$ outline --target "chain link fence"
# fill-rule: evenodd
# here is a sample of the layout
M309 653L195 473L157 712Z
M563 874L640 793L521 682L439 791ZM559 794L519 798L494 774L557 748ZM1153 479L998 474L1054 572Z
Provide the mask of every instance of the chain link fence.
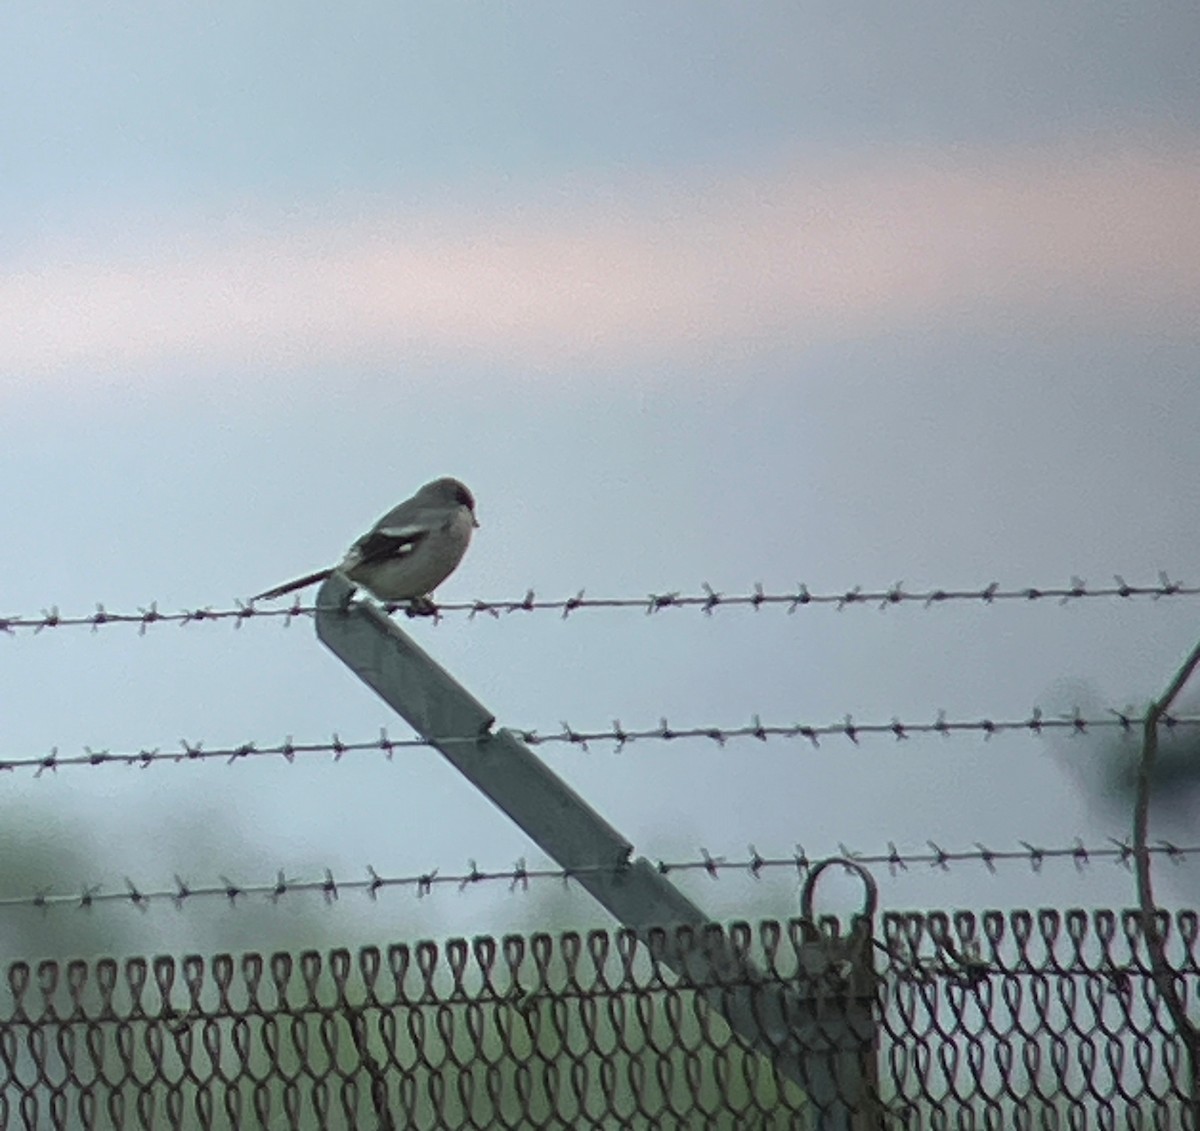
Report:
M639 935L627 930L460 939L318 953L11 963L0 1002L0 1128L416 1128L795 1128L825 1131L1179 1128L1193 1126L1186 1098L1186 1059L1154 986L1136 911L883 914L843 930L833 919L773 921ZM1168 953L1186 1000L1196 991L1198 915L1184 911L1169 920ZM722 1000L748 996L761 1015L763 1044L745 1045L721 1018ZM664 959L689 948L735 956L702 984L672 971Z

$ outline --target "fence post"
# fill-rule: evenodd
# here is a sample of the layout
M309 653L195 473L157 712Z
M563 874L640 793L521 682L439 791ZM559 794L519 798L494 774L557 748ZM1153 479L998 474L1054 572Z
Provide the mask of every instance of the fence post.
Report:
M648 941L652 927L697 927L711 920L644 858L632 860L632 846L509 730L493 730L494 716L409 638L379 606L351 601L353 586L337 571L319 588L315 628L319 639L453 765L616 918ZM814 1102L815 1131L866 1131L877 1126L857 1118L877 1105L862 1073L850 1072L844 1081L845 1048L875 1041L854 1028L862 1019L845 1008L849 999L839 994L798 994L747 969L747 957L736 955L723 936L701 931L673 931L661 959L679 975L695 984L741 1038L772 1061L779 1073L801 1087Z
M874 962L874 933L879 889L868 869L852 859L835 857L822 860L811 867L801 888L801 925L805 942L800 946L801 968L807 977L803 984L814 997L809 1018L796 1029L798 1039L815 1054L820 1049L830 1060L829 1078L837 1085L829 1095L810 1087L813 1102L830 1112L831 1122L817 1124L821 1131L828 1127L846 1128L850 1131L881 1131L884 1113L878 1083L878 1028L876 1016L879 988ZM817 884L826 870L836 867L857 875L865 887L862 909L851 917L849 932L832 935L820 929L814 904ZM855 1105L847 1103L846 1096L860 1097Z

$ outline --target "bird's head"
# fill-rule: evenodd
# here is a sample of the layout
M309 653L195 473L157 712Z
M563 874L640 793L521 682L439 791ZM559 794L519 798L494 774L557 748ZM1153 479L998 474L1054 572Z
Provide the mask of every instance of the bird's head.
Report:
M447 507L464 506L470 513L474 527L480 526L475 514L475 500L471 491L460 481L451 477L443 477L428 483L420 489L419 495L428 499L429 502Z

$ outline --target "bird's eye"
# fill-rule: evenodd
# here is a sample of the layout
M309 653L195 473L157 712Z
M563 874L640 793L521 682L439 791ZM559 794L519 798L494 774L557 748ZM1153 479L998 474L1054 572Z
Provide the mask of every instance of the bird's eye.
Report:
M475 501L470 491L464 485L459 485L455 492L455 497L457 502L462 505L473 511L475 506Z

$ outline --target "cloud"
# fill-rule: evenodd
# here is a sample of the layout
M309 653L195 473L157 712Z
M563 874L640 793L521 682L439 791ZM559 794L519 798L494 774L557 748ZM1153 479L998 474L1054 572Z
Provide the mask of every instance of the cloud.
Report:
M0 273L0 379L15 384L82 372L158 375L176 365L221 365L261 374L318 362L337 365L403 359L406 365L464 360L544 373L650 364L764 347L791 349L897 329L1014 323L1187 328L1200 300L1200 144L897 152L874 159L793 162L764 171L626 185L603 194L560 193L556 202L493 209L328 207L268 228L158 224L134 246L117 234L98 246L29 251Z

